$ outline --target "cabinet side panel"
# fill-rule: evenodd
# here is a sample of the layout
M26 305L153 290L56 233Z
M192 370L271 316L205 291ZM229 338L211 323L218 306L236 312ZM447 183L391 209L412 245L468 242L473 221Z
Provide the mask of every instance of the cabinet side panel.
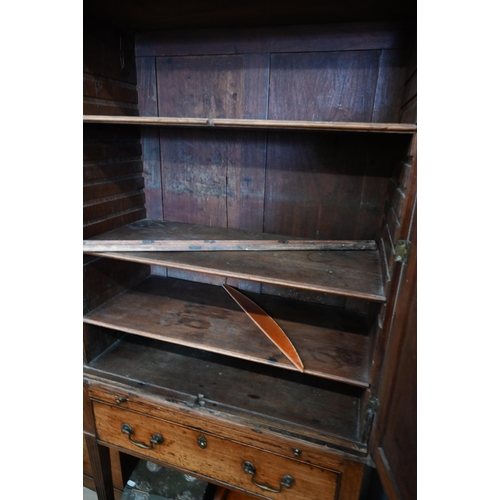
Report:
M110 126L85 124L84 129L83 156L83 237L88 238L146 217L145 204L143 170L139 130L135 127L117 129Z
M88 114L137 116L138 112L137 104L138 100L136 85L135 44L133 35L122 32L99 21L86 16L84 20L83 85L83 113Z
M403 123L417 123L417 47L415 43L413 48L408 66L404 88L403 92L402 107L401 106L400 121Z

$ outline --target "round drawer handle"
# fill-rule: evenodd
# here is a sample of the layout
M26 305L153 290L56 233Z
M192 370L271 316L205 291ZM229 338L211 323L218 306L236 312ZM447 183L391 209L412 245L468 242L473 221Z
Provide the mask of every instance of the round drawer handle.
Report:
M285 474L282 479L280 485L279 489L271 488L273 487L263 484L259 484L254 480L254 476L256 473L256 467L252 463L248 461L244 461L242 464L245 473L252 475L251 479L253 484L263 490L274 493L280 493L283 487L290 489L295 483L295 479L291 475Z
M150 441L150 445L146 445L146 444L134 441L131 436L133 432L132 427L126 423L122 423L122 433L129 435L129 441L136 446L143 449L153 449L154 445L160 444L164 442L164 439L162 435L158 433L153 434Z

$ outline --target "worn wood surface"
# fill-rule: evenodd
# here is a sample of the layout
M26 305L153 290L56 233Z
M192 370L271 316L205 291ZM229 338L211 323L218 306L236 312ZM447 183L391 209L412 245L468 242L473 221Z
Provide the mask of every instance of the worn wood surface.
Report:
M388 353L384 367L382 389L380 394L381 408L375 424L375 429L370 445L384 487L391 500L402 498L412 500L417 499L417 220L415 212L407 238L412 242L412 246L408 264L402 266L400 275L401 285L394 307L394 315L390 323L391 340L388 349Z
M273 343L264 335L232 300L221 287L157 277L152 277L132 289L107 302L84 317L84 322L90 325L96 325L209 351L293 370L293 366ZM364 316L315 304L309 304L246 292L247 296L257 303L281 326L296 348L305 366L306 373L359 386L365 387L369 371L367 327Z
M94 308L137 283L149 275L149 267L135 263L101 258L86 262L83 267L83 284L84 288L83 297L83 314L85 314Z
M139 114L137 105L138 101L137 91L135 86L136 80L134 45L134 39L131 33L127 34L107 23L85 16L84 21L85 28L83 34L84 38L83 49L83 106L84 114L114 115L124 115L135 116Z
M139 382L145 391L149 386L163 388L176 400L196 402L198 394L203 394L204 408L208 411L222 412L227 416L241 417L252 420L255 425L267 426L307 438L320 440L341 438L346 446L356 448L358 437L358 398L356 388L349 388L328 380L310 376L294 371L289 371L216 354L135 336L127 336L89 365L104 375L108 373L126 383Z
M371 122L377 79L379 55L378 51L347 51L345 52L284 54L272 54L271 59L271 74L270 85L269 118L276 120L299 120L353 122ZM363 92L363 99L359 99L359 92Z
M380 256L378 251L325 251L251 252L221 252L108 252L101 254L109 258L177 268L183 270L201 272L240 279L294 287L312 291L325 292L383 302ZM107 233L103 238L120 239L156 239L164 234L168 227L182 228L186 235L198 228L194 226L145 219L127 226ZM250 234L236 230L224 229L226 236L233 235L237 238ZM206 228L212 236L205 239L212 239L218 228Z
M347 250L376 250L377 246L374 240L351 241L347 240L298 240L294 239L280 240L181 240L174 239L149 240L83 240L83 252L128 251L156 251L277 251L312 250L334 250L338 251Z
M90 123L155 126L218 128L253 129L303 130L319 131L388 133L409 134L416 132L416 125L411 123L399 123L383 122L379 123L359 122L346 122L338 121L332 122L324 121L264 119L260 120L242 119L208 118L174 117L162 116L153 118L148 116L144 117L118 117L94 115L83 115L83 123Z
M257 472L254 480L278 488L284 474L291 474L296 481L292 488L283 490L278 497L274 493L272 497L293 500L303 500L312 487L319 488L330 498L334 498L339 474L265 452L211 435L206 435L207 445L205 450L198 446L197 441L200 432L172 424L162 420L99 403L94 403L94 408L99 439L125 449L130 449L152 458L184 469L255 493L268 494L251 482L250 476L244 473L241 461L246 460L254 464ZM153 433L160 433L164 438L164 442L155 446L150 450L142 450L129 441L129 437L121 432L122 423L128 423L132 428L132 440L148 444Z

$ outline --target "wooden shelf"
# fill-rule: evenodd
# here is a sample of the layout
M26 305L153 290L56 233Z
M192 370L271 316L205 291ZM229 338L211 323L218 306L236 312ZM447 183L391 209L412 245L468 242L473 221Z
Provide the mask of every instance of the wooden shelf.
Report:
M95 255L147 264L167 267L296 288L311 291L328 293L380 302L385 300L379 250L365 251L309 251L253 252L222 251L218 252L100 252ZM103 234L93 239L127 240L188 239L204 240L229 239L265 239L288 238L286 236L204 226L145 219Z
M265 335L259 330L222 287L169 278L151 276L135 287L115 297L89 313L84 318L85 323L208 351L250 361L296 371L294 366ZM364 316L325 306L244 292L277 321L295 346L305 366L305 373L362 387L368 387L369 359L369 336Z
M382 133L411 134L417 132L417 126L413 124L399 123L326 122L310 121L297 121L250 119L196 118L118 116L83 115L83 123L123 124L132 125L169 126L203 127L208 128L214 127L219 128L254 129L300 130L346 132L363 132Z
M84 370L85 375L123 385L133 391L146 391L165 400L182 404L185 411L199 411L250 425L254 429L261 427L331 445L335 444L358 451L364 447L359 443L358 426L360 407L360 389L343 386L331 381L232 358L132 335L126 335L88 365ZM199 394L203 394L203 408L197 404Z

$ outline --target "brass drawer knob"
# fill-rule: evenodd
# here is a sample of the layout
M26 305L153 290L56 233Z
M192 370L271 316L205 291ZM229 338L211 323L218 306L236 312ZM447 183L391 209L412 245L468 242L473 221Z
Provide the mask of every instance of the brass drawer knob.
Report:
M254 480L254 476L256 473L256 467L252 463L248 461L244 461L242 464L245 473L252 475L251 479L253 484L263 490L268 492L275 493L280 493L283 487L288 489L292 487L295 483L295 479L291 475L285 474L282 478L279 489L277 489L267 485L258 483Z
M205 449L207 446L207 442L206 438L202 435L199 435L197 439L197 442L200 448Z
M122 433L127 434L131 443L138 447L142 449L153 449L154 445L160 444L164 442L164 439L162 435L158 433L153 434L150 440L150 445L139 442L134 441L131 436L132 436L133 430L131 426L126 423L122 423Z

